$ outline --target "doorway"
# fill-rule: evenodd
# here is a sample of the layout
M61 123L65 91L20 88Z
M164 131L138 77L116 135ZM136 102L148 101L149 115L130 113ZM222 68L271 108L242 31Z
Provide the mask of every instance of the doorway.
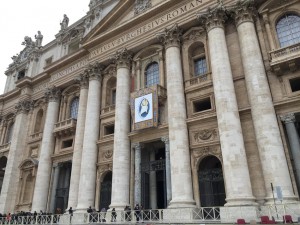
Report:
M199 186L200 198L200 202L202 207L224 206L226 197L225 193L225 189L223 175L221 162L217 157L213 156L206 156L201 162L199 166L198 175Z
M102 182L101 181L100 198L100 202L99 209L101 210L103 208L108 209L110 204L111 204L111 198L112 180L112 173L110 170L105 176Z

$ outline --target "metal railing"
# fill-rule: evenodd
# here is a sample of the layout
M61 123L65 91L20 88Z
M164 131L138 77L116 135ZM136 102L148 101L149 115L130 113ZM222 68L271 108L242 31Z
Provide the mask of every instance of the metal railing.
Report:
M272 217L278 222L282 222L283 215L291 215L295 222L300 216L300 204L289 204L287 205L281 204L279 205L274 205L258 207L247 206L235 207L211 207L191 208L169 209L145 210L133 211L135 210L121 211L116 211L85 213L75 213L71 216L67 214L61 215L50 215L24 216L12 215L10 219L6 217L0 217L0 224L13 225L46 224L52 225L53 224L94 224L98 223L113 224L134 224L139 222L155 224L162 223L232 223L236 222L237 218L245 218L246 221L254 220L260 223L260 217L266 215L272 218Z

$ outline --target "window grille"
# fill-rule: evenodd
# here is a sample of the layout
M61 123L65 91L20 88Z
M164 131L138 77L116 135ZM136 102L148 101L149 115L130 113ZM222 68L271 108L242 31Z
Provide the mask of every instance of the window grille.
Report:
M80 98L76 97L72 100L70 110L71 118L76 119L77 119L78 113L79 103L79 99Z
M148 87L152 86L156 84L159 84L159 66L157 62L152 62L146 67L145 74L145 83L146 87Z
M277 22L276 27L277 34L280 45L280 47L284 47L295 44L300 42L300 17L294 14L286 14Z
M196 59L194 62L194 74L195 76L199 76L203 75L207 73L207 67L206 60L203 56L202 58Z

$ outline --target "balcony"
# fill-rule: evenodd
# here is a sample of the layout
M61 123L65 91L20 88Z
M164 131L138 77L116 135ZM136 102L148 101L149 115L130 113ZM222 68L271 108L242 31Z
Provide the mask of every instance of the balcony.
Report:
M105 107L101 109L101 114L105 114L114 112L115 110L115 105L113 104L114 105L110 105Z
M39 141L42 139L42 134L44 133L40 132L36 132L38 133L35 133L29 136L29 140L27 141L30 143L34 142Z
M2 145L0 145L0 153L4 153L8 151L9 151L10 147L10 142Z
M270 54L270 65L274 72L278 75L282 75L284 70L291 70L289 71L293 72L296 70L300 63L300 43L296 43L298 44L291 45L286 47L271 51L269 54Z
M205 85L211 82L212 79L211 74L212 73L207 73L202 75L196 76L190 79L185 81L185 89L188 89L186 90L197 88L203 85Z
M72 118L56 123L54 129L54 131L53 132L55 136L67 136L75 134L77 120Z

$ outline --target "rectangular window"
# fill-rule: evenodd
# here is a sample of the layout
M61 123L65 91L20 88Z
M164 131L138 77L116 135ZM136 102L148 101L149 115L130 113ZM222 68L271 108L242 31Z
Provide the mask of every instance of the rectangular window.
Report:
M45 67L50 65L52 62L53 58L51 55L51 57L46 59L45 62Z
M71 139L69 140L63 141L62 143L62 147L63 149L66 148L72 147L73 143L73 139Z
M104 127L104 135L107 135L114 134L114 124L110 124L112 125L108 125Z
M292 92L300 91L300 77L296 77L298 78L291 79L289 80Z
M211 103L210 98L205 98L207 99L204 99L196 101L193 102L193 111L194 113L201 112L206 110L210 110L212 107L211 108Z
M116 89L113 89L111 95L111 101L112 105L115 105L116 97Z
M207 73L207 69L206 58L204 57L200 58L199 58L195 60L194 61L194 74L195 76L199 76L203 75Z

